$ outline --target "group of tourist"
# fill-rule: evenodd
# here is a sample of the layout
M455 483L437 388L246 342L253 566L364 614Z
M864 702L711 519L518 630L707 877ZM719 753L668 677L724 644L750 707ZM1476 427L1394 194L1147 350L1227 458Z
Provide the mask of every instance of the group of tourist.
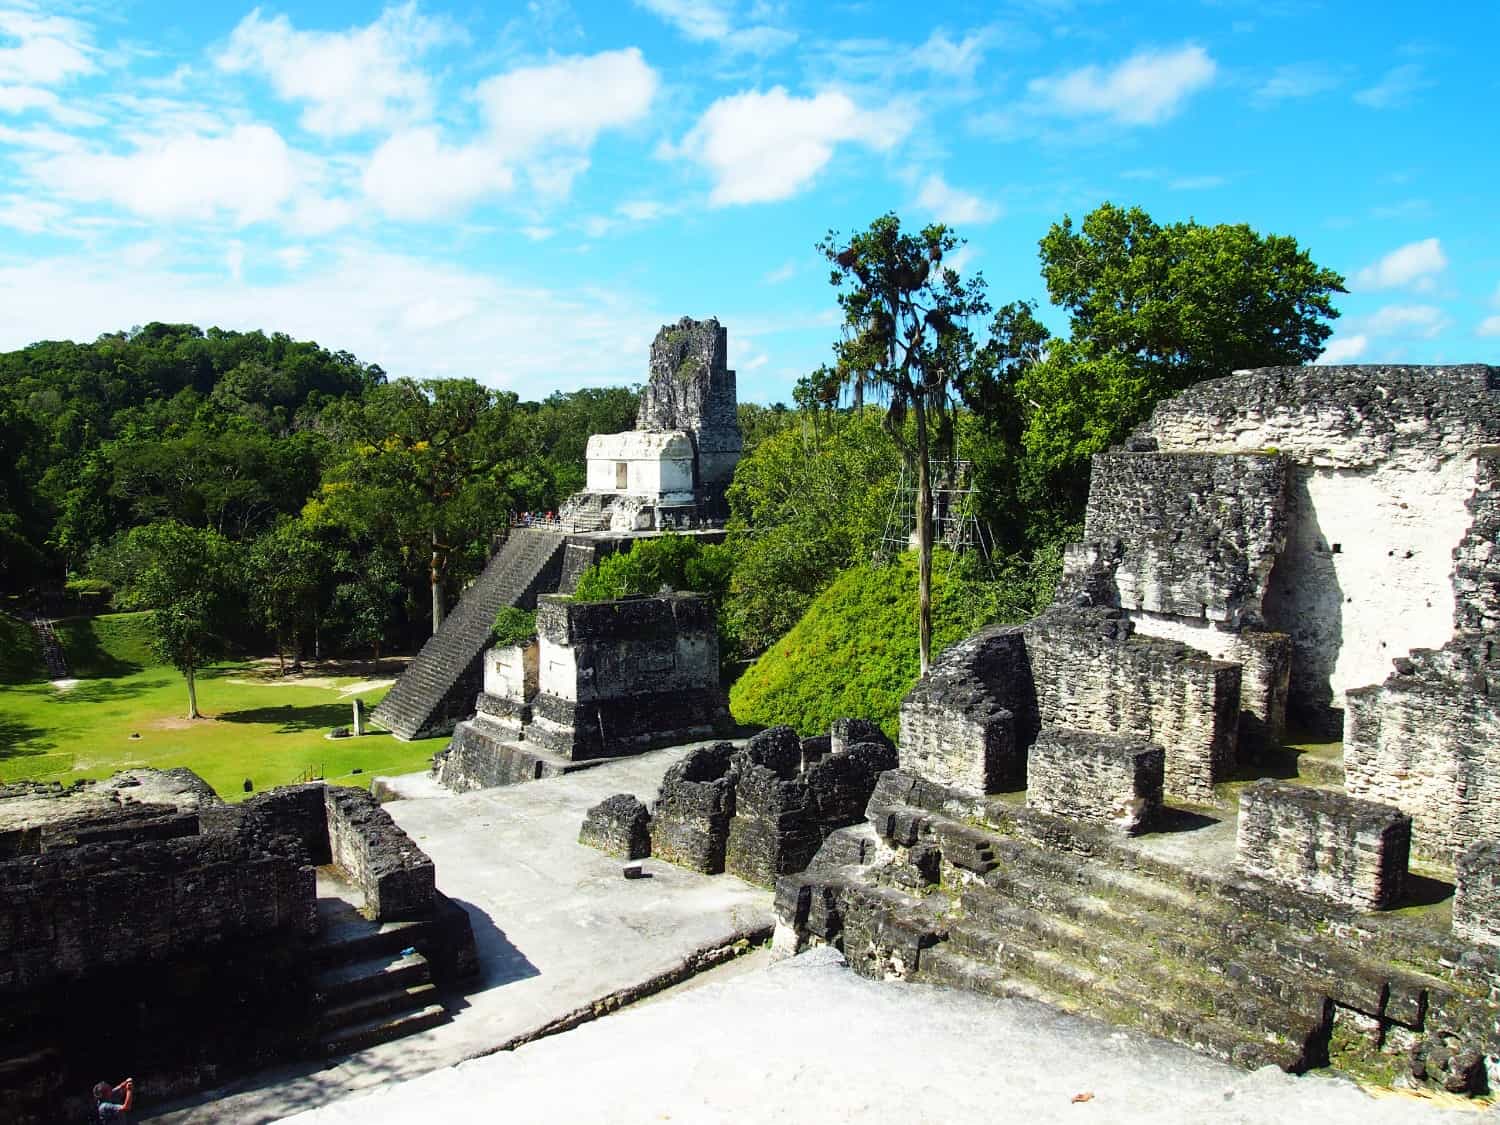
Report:
M562 523L554 511L549 510L544 513L535 513L528 511L519 512L510 511L510 527L553 526Z

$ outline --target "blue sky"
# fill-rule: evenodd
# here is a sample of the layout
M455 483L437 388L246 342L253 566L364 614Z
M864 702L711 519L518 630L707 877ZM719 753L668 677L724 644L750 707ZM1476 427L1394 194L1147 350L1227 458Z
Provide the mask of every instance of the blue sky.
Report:
M47 338L83 339L156 319L290 332L412 376L468 375L532 398L562 387L641 381L655 328L686 313L726 322L744 400L788 400L795 378L827 359L838 320L827 273L812 247L828 228L849 231L892 209L910 223L945 220L968 240L959 268L984 273L995 301L1044 297L1035 244L1051 223L1108 201L1144 206L1158 221L1246 222L1263 233L1289 234L1350 283L1327 359L1349 362L1500 362L1500 68L1500 4L1253 2L794 3L771 0L249 5L120 0L105 4L0 0L0 348Z

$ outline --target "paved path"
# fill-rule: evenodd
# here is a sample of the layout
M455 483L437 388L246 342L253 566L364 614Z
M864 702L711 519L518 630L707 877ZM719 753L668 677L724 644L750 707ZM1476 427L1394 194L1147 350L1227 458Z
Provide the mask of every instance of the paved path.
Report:
M774 1125L791 1122L1071 1125L1180 1125L1316 1122L1320 1125L1467 1125L1500 1115L1444 1110L1410 1097L1371 1098L1350 1083L1319 1076L1292 1078L1272 1068L1249 1074L1167 1043L1022 1001L1004 1001L928 986L867 981L854 975L830 949L633 1008L559 1036L297 1115L287 1125L505 1121L506 1125L576 1122Z
M634 792L644 800L654 799L663 771L687 749L675 748L557 778L511 787L392 802L386 806L400 825L434 858L439 888L470 911L484 977L449 1024L359 1053L328 1067L284 1067L210 1094L218 1100L193 1106L164 1107L153 1120L176 1123L269 1121L364 1089L388 1086L499 1048L582 1011L591 1018L594 1005L618 994L655 986L695 970L702 955L771 927L771 893L727 876L705 877L648 859L649 880L624 880L620 863L575 842L586 808L615 792Z

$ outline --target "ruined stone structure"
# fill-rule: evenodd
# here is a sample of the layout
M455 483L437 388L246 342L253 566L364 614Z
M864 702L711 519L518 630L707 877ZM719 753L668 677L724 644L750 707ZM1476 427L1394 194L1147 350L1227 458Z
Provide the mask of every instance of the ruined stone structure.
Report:
M684 316L676 325L663 325L650 349L650 381L644 386L635 431L590 437L587 449L587 482L585 491L570 498L563 510L564 521L583 527L625 531L697 527L721 521L728 515L724 497L743 447L737 413L736 375L727 368L727 331L715 318L697 322Z
M1470 1090L1500 1055L1500 967L1471 946L1500 934L1493 868L1500 832L1500 757L1492 664L1500 588L1500 494L1494 489L1500 370L1481 367L1264 369L1204 383L1165 403L1124 447L1095 457L1084 541L1069 548L1055 606L1024 626L991 627L946 651L902 704L900 769L883 774L860 825L831 833L805 873L778 879L778 949L834 942L863 974L923 979L1034 999L1131 1023L1244 1065L1319 1066L1333 1055L1393 1058L1415 1079ZM1222 783L1293 759L1278 748L1287 723L1345 738L1343 763L1288 784L1263 781L1237 793ZM1372 913L1433 892L1433 880L1407 880L1409 850L1449 863L1461 854L1452 933L1429 917ZM1186 834L1155 844L1158 827ZM998 795L1026 789L1025 806Z
M773 885L778 876L803 870L833 832L860 821L880 773L896 765L895 749L877 727L863 720L836 720L834 737L799 739L788 726L761 731L738 750L728 741L694 748L667 770L649 817L649 847L624 858L648 855L706 874L729 873L756 884ZM631 795L620 794L589 810L579 841L618 856L623 823L638 824L644 807Z
M459 720L471 715L485 675L481 663L496 613L507 605L532 610L543 593L571 594L581 574L599 559L667 529L691 532L717 542L727 510L724 496L743 447L738 421L735 373L727 368L727 330L714 318L699 322L686 317L660 330L650 352L650 378L643 391L635 431L589 438L585 490L564 502L557 525L510 529L507 539L370 717L400 739L422 739L454 731ZM510 781L536 766L532 761L509 765Z
M1411 820L1395 808L1353 798L1337 792L1262 780L1242 793L1237 828L1237 862L1242 869L1305 893L1324 896L1358 909L1379 910L1399 904L1409 861Z
M451 744L434 762L438 779L447 787L463 790L554 776L601 760L725 734L731 725L725 694L719 685L719 655L715 616L711 600L695 593L579 604L564 596L543 596L537 610L537 642L515 648L494 650L486 658L485 690L477 696L475 717L458 725Z
M87 1092L101 1073L131 1072L145 1095L157 1101L281 1060L341 1053L445 1020L437 985L458 986L477 970L467 914L433 890L431 863L365 792L304 785L269 791L236 806L225 806L189 770L135 771L68 789L38 785L0 786L0 1092L10 1121L82 1120ZM341 917L346 904L323 897L315 864L342 866L370 892L362 901L371 921Z

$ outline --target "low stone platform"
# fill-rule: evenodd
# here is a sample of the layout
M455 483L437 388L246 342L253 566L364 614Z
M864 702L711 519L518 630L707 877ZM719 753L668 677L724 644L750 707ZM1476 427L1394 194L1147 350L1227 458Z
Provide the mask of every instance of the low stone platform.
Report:
M1060 1013L1025 1000L997 1000L924 985L865 981L844 967L837 953L824 950L640 1006L562 1036L308 1111L288 1125L357 1125L479 1120L528 1125L591 1121L628 1125L692 1122L696 1125L780 1125L791 1120L826 1123L1023 1121L1037 1125L1242 1125L1249 1122L1318 1122L1322 1125L1430 1125L1476 1121L1474 1113L1451 1112L1407 1098L1374 1099L1348 1082L1322 1077L1293 1078L1270 1069L1248 1074L1159 1040Z
M770 934L772 895L729 876L706 877L653 860L643 861L649 879L625 880L618 861L577 843L578 827L590 807L616 791L653 792L684 746L611 762L585 772L530 784L386 803L394 820L435 861L439 889L468 912L478 949L481 976L449 1023L352 1055L329 1067L281 1067L188 1104L146 1106L146 1119L177 1123L235 1122L242 1125L273 1121L357 1091L376 1089L571 1026L696 973Z

